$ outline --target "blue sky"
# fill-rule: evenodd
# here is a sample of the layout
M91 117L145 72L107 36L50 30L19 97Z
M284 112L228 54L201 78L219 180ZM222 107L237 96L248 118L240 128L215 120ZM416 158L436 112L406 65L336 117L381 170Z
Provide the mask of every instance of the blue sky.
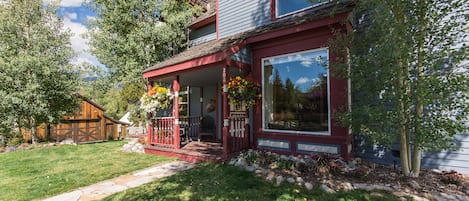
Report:
M104 66L98 62L97 58L90 53L89 50L88 40L82 35L88 32L87 21L95 19L96 14L86 7L84 5L84 0L62 0L60 3L60 7L58 12L59 16L64 19L64 28L70 30L71 34L71 45L75 53L75 57L70 61L74 64L90 63L90 64L104 68ZM43 0L46 2L49 2L53 0Z
M327 75L327 68L324 66L328 60L328 50L324 49L318 49L320 50L309 51L293 54L281 56L274 57L264 60L264 65L273 65L272 73L269 78L269 82L273 83L274 79L274 72L278 71L281 79L284 84L286 83L286 79L289 78L293 83L297 87L305 93L309 89L314 85L320 83L322 75Z

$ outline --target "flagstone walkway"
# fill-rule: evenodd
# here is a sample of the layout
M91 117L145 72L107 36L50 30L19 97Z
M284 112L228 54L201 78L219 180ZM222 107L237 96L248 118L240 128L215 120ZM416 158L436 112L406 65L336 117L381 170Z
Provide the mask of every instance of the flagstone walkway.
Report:
M140 170L129 174L123 175L113 179L107 180L69 192L45 199L43 201L82 201L99 200L104 198L112 194L145 184L161 178L167 177L179 172L195 167L195 164L182 161L176 161L174 162L166 163L157 165L152 167Z

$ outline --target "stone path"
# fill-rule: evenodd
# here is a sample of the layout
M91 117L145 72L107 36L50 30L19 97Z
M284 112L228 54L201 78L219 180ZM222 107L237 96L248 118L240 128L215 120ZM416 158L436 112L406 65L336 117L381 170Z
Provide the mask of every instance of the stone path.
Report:
M45 199L43 201L82 201L99 200L104 198L112 194L145 184L164 177L170 176L178 172L193 168L195 164L182 161L177 161L158 165L148 168L144 169L128 174L120 176L116 178L104 181L69 192Z

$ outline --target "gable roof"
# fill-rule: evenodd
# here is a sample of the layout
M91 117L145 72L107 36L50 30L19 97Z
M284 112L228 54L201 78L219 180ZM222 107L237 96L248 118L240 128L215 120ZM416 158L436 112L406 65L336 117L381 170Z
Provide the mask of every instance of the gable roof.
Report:
M84 96L79 93L74 93L74 95L83 100L94 106L99 109L103 111L103 112L106 111L106 110L95 102L88 98Z
M329 17L348 12L352 9L354 4L350 1L346 1L338 4L332 3L319 6L307 12L296 15L289 18L282 19L267 25L259 27L255 29L233 35L233 36L228 37L217 40L212 40L190 48L170 58L144 70L143 73L163 68L188 61L221 52L241 43L246 39L261 35L267 33L284 29L307 23L312 21Z
M190 23L189 27L191 27L195 25L200 22L212 17L215 17L216 15L216 0L208 0L204 2L201 1L199 2L198 3L207 10L206 11Z

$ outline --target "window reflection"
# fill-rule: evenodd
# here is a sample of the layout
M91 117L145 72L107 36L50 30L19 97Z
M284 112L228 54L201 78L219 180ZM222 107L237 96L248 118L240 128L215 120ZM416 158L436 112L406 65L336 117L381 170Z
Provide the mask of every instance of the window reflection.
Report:
M329 116L328 85L328 52L327 48L309 51L263 59L263 107L264 129L294 131L317 132L328 133L328 129Z
M321 3L329 1L330 0L276 0L276 10L277 16L281 16L285 15L304 9L311 7L312 7Z

